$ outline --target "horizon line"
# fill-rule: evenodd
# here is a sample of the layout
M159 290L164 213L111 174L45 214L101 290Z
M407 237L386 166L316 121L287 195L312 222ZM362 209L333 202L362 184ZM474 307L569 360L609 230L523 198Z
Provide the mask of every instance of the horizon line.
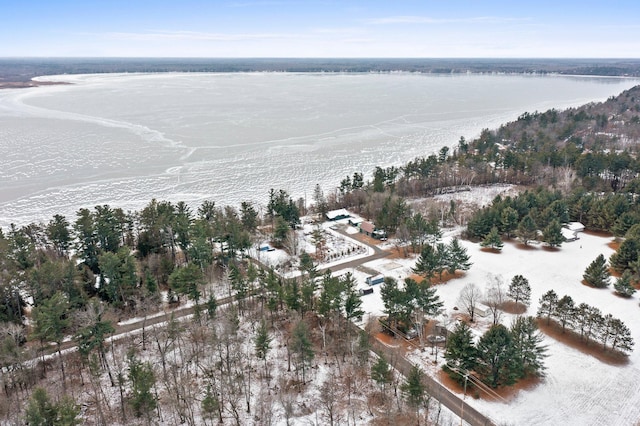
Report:
M478 57L469 56L451 57L396 57L374 56L368 57L316 56L302 57L294 56L290 57L284 56L239 56L235 57L231 56L0 56L0 59L196 59L245 60L249 59L264 60L314 60L318 59L347 60L476 60L480 59L519 60L636 60L640 61L640 57L588 57L584 56L568 57L557 57L553 56L547 57L542 56L522 57L478 56Z

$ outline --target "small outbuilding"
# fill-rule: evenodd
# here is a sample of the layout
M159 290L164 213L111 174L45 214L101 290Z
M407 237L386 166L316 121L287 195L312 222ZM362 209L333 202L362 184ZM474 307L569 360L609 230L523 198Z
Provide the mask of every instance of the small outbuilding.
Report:
M481 317L486 317L491 313L491 309L486 305L480 303L474 306L474 314Z
M377 229L372 222L365 221L360 224L360 232L366 235L376 239L385 240L387 236L385 231Z
M365 221L360 224L360 232L368 236L373 237L376 230L376 229L375 225L371 222Z
M364 221L364 219L360 217L350 217L348 221L351 226L355 227L359 227Z
M361 288L363 289L358 289L358 291L359 295L363 296L366 295L373 294L374 290L373 288Z
M582 223L578 222L570 222L563 227L561 231L563 236L567 242L575 241L579 239L578 233L584 231L585 227Z
M565 228L577 233L578 232L582 232L585 230L585 226L582 223L578 222L569 222L566 226L565 224Z
M326 218L330 221L336 221L349 218L352 217L351 213L345 209L340 209L336 210L333 210L326 213Z
M371 286L378 284L380 284L384 282L384 275L380 274L379 275L371 276L367 277L365 280L368 285Z
M580 238L577 236L577 232L571 230L567 228L562 228L561 231L562 235L564 238L566 242L570 242L578 240Z

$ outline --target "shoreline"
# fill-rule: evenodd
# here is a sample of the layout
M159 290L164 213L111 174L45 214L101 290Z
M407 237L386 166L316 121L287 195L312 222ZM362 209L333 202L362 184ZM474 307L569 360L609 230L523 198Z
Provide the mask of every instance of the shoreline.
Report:
M38 81L33 79L28 81L0 81L0 90L5 89L16 89L37 87L41 86L60 85L67 85L74 84L69 82L55 81Z
M458 72L453 73L402 71L379 71L375 72L355 71L332 71L328 72L306 71L197 71L193 72L177 71L138 71L124 73L118 72L65 74L68 75L101 75L124 74L130 75L161 74L183 73L190 74L244 74L248 73L305 74L397 74L403 73L410 74L439 75L479 75L512 76L516 75L532 77L558 77L591 78L636 79L639 77L628 75L601 75L579 74L566 74L554 72L541 73L529 72ZM29 80L0 80L0 90L5 89L17 89L38 87L42 86L65 85L73 85L73 82L65 81L38 80L53 76L66 75L64 74L36 75Z
M640 58L575 58L571 59L543 58L114 58L79 57L75 58L0 58L0 89L28 88L58 84L70 84L54 81L46 81L54 76L125 73L252 73L259 72L290 73L336 73L340 74L363 73L393 74L397 73L439 75L506 75L551 76L640 78Z

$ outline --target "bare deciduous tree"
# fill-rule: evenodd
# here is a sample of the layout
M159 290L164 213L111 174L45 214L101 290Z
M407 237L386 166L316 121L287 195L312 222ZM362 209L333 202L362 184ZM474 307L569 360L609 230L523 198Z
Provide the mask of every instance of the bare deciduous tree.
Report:
M324 411L324 419L326 420L326 424L332 426L340 422L341 418L339 408L339 404L341 397L338 391L338 384L334 375L330 374L320 387L319 402Z
M491 313L493 321L493 326L501 322L503 303L505 302L506 294L505 286L502 277L491 274L487 274L487 282L486 297L484 301Z
M483 295L481 290L477 285L473 283L469 283L462 289L459 295L458 303L464 311L468 313L470 317L470 321L473 322L475 318L475 312L478 305L482 299Z

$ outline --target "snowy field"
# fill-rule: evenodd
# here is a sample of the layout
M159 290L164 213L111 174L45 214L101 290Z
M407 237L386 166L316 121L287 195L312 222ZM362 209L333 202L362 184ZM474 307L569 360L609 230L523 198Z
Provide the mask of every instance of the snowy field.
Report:
M544 343L548 348L546 376L538 386L528 390L522 390L508 403L488 401L466 397L466 401L499 424L518 425L633 425L640 419L640 391L637 384L640 380L640 355L638 347L630 356L628 364L621 366L609 365L557 341L545 335ZM437 292L444 303L446 318L452 318L460 290L468 283L474 283L484 290L490 275L501 277L506 286L514 275L520 274L528 279L532 288L531 305L526 314L535 316L541 295L552 289L561 297L568 293L577 304L584 302L620 319L629 327L636 342L640 341L640 319L637 295L625 300L614 295L612 285L607 289L592 289L581 284L582 275L586 267L601 253L608 258L614 251L607 246L611 239L581 233L578 241L563 244L559 252L548 251L537 245L533 250L521 250L512 243L507 243L500 254L481 251L478 244L462 241L471 257L473 267L462 277L437 286ZM387 259L367 263L363 266L400 280L410 275L415 259ZM374 286L374 294L363 297L365 311L372 316L382 315L383 306L379 286ZM442 362L442 353L438 358L438 366L433 365L434 357L429 349L424 352L409 355L414 361L421 362L424 369L434 376ZM474 329L478 336L489 328L491 317L477 319ZM361 287L366 287L364 280L370 274L352 269L340 273L353 272ZM514 316L504 313L502 322L509 327Z

